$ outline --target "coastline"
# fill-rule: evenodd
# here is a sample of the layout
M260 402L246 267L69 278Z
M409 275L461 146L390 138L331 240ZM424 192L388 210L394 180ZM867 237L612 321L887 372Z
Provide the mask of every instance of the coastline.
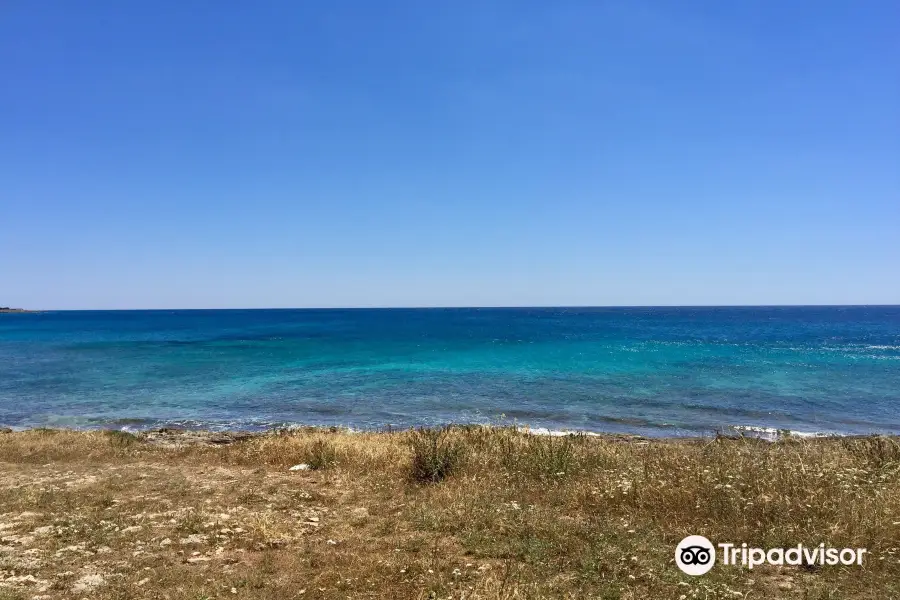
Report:
M718 438L741 439L755 439L772 442L787 439L811 439L893 437L900 434L877 432L810 432L759 426L734 426L696 433L653 435L624 431L560 429L517 423L494 424L461 422L432 425L426 424L404 427L391 426L360 428L349 425L329 425L310 423L286 423L264 427L211 427L180 422L163 423L152 426L137 426L115 422L87 426L51 425L9 426L0 424L0 433L18 433L32 431L107 432L121 432L150 440L163 436L201 441L209 439L248 439L295 432L357 434L399 434L420 429L479 429L501 431L513 431L524 434L556 438L575 437L584 437L619 440L646 440L673 441L708 440Z

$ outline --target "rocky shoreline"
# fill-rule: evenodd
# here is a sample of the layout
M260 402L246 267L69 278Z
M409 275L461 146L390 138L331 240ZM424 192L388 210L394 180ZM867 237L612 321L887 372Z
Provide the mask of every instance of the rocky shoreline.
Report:
M264 431L224 430L212 430L192 429L170 426L138 431L133 431L114 429L98 429L84 430L64 428L57 429L40 427L21 429L15 429L8 427L0 427L0 434L20 434L29 432L88 433L101 433L126 437L151 446L170 448L197 446L225 446L240 442L263 438L276 438L297 435L386 435L403 434L405 430L361 432L346 428L310 425L289 427ZM637 435L608 433L604 434L591 433L586 435L611 441L647 443L652 439ZM483 428L487 430L494 429L511 429L498 427L455 425L449 429ZM709 438L651 438L662 444L668 440L710 439ZM519 428L520 433L528 432L537 435L546 435L541 433ZM579 435L577 431L570 434Z
M197 445L222 446L252 439L300 434L383 435L402 434L415 428L358 430L347 427L316 425L293 425L265 430L222 430L196 429L175 425L168 426L137 430L100 427L87 429L63 427L57 428L39 426L13 429L7 426L0 426L0 434L34 431L122 433L152 446L179 447ZM717 439L747 440L773 442L791 439L796 440L862 439L887 436L878 433L866 434L799 434L793 431L756 428L744 428L732 431L712 433L706 435L650 437L638 434L573 430L569 431L550 431L544 428L532 428L525 426L481 425L460 423L447 425L446 428L458 430L513 431L544 437L564 438L573 437L595 438L599 440L648 444L707 442Z

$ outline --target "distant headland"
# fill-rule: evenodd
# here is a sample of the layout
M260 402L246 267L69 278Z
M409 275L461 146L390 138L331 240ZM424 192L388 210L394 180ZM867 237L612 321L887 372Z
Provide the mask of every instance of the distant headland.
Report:
M34 313L39 311L28 310L20 308L16 308L6 307L0 306L0 313Z

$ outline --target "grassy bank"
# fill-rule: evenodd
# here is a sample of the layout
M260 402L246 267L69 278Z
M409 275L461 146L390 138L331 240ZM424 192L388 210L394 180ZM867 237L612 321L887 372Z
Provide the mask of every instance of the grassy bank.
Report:
M788 439L773 443L749 439L661 440L594 437L550 438L508 430L472 427L440 433L348 433L313 430L250 436L160 434L137 436L115 432L32 431L0 434L0 598L395 598L900 598L900 444L896 438ZM828 545L869 549L863 566L716 568L703 577L684 576L674 564L674 546L687 534L701 534L714 541L767 547Z

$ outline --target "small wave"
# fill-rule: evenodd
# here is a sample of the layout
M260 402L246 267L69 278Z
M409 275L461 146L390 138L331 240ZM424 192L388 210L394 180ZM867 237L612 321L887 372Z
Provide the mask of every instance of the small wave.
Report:
M792 430L784 428L781 429L772 427L737 425L730 425L727 429L736 431L749 437L754 437L770 441L773 441L787 437L816 438L837 436L844 435L834 432L807 432Z
M275 425L270 428L281 429L291 432L299 432L309 429L310 427L315 428L327 429L332 427L345 434L358 434L366 432L367 430L350 426L350 425L335 426L317 425L298 423L283 423L285 424Z
M124 417L122 418L118 418L108 421L108 425L115 426L130 427L138 427L150 425L154 423L154 419L139 417Z
M555 430L543 427L516 426L515 429L520 432L535 435L555 437L562 437L576 435L581 435L599 437L604 434L592 431L574 430Z

